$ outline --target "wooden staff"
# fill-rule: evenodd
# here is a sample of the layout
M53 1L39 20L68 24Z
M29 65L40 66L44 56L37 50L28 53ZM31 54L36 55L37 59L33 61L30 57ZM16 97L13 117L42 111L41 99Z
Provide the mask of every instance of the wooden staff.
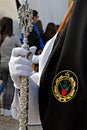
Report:
M58 32L60 32L64 27L68 18L69 18L70 14L71 13L74 1L72 1L69 7L63 20L57 31Z

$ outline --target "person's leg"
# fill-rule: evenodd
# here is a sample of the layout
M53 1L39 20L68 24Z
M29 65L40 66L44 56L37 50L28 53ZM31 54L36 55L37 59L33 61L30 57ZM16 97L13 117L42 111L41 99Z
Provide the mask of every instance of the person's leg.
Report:
M0 112L6 116L10 116L11 114L11 110L10 112L11 106L11 105L13 98L14 90L13 83L10 76L8 72L4 74L3 75L3 79L5 83L4 92L3 90L2 98L2 102L1 106L2 112Z

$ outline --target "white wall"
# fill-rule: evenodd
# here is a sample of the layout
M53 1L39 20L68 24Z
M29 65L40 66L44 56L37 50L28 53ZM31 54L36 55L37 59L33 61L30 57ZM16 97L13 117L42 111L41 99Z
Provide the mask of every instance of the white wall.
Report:
M15 0L0 0L0 18L4 16L8 16L14 19L14 20L17 19L17 12L16 7Z
M60 24L67 10L68 6L68 0L29 0L30 2L30 8L32 8L38 10L40 19L41 19L44 27L45 28L48 22L53 22L57 24Z
M45 29L48 22L54 22L56 24L60 24L67 10L68 6L68 0L28 0L30 4L29 3L30 7L30 8L35 9L39 12L39 16L42 21L44 29ZM15 0L0 0L0 16L7 16L11 17L15 20L17 20L17 12L16 7ZM22 1L26 1L24 0L19 0Z
M18 17L17 10L15 2L15 0L0 0L0 18L4 16L9 17L10 17L14 20L13 25L13 33L16 34L20 39L20 33L18 27L18 21L17 23Z

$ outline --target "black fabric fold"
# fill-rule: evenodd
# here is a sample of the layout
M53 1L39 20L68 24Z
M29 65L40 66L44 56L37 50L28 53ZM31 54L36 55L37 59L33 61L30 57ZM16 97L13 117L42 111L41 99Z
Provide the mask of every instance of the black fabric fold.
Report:
M86 85L87 77L87 60L86 62L87 45L87 0L75 0L73 9L68 23L65 27L61 33L59 38L56 40L56 44L52 52L44 69L41 77L39 93L39 103L40 115L43 128L43 130L75 130L73 129L82 130L86 130L87 128L87 122L86 124L87 116L87 83ZM55 98L53 91L53 85L55 88L54 82L57 82L57 80L61 79L60 75L61 76L63 76L62 80L58 81L57 85L56 89L58 86L58 92ZM62 83L64 88L64 83L67 83L67 86L69 86L68 93L64 96L64 91L60 91L62 90L60 83ZM66 100L67 97L71 98L68 100L69 99ZM65 99L65 101L64 102L61 98ZM74 86L74 90L73 91L72 86ZM68 77L67 78L66 80L64 76ZM68 85L71 84L71 86Z

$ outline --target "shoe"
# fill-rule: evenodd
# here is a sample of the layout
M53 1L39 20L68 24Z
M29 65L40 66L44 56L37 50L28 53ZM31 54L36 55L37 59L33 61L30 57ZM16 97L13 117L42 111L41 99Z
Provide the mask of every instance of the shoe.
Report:
M11 111L7 109L4 109L4 116L11 116Z

